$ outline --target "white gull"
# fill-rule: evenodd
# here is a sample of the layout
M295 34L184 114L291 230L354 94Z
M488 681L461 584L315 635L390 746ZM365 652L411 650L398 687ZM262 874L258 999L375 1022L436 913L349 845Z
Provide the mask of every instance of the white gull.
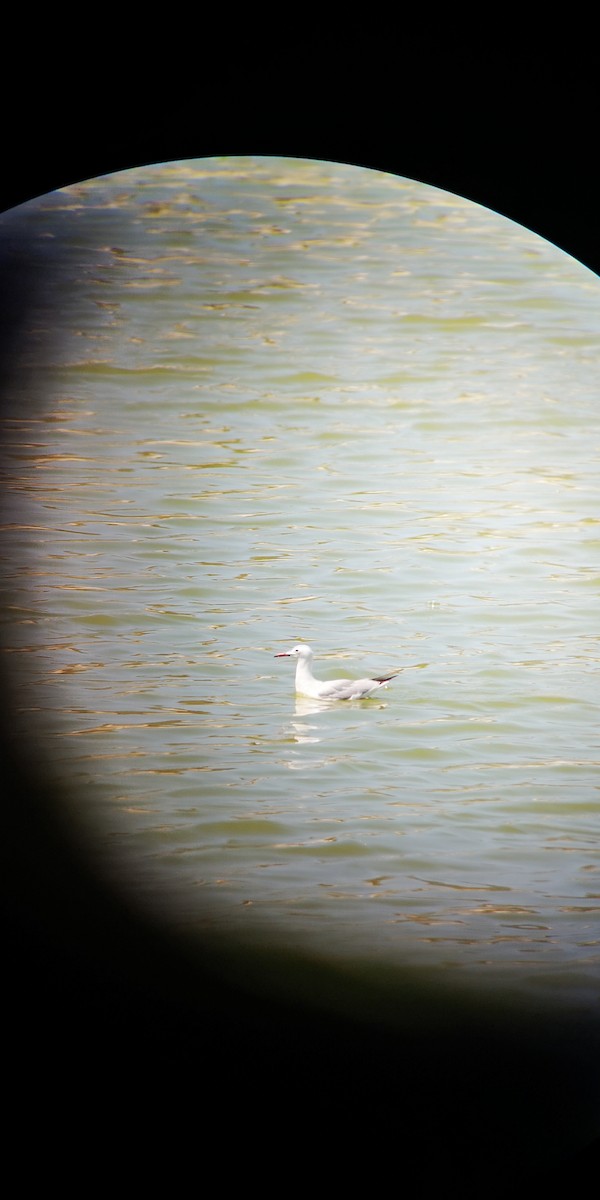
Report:
M368 696L399 674L399 670L382 676L353 680L345 677L327 681L319 681L313 676L311 666L314 656L310 646L303 644L295 645L290 651L277 654L273 657L297 657L295 681L296 692L314 699L327 700L346 700L361 699Z

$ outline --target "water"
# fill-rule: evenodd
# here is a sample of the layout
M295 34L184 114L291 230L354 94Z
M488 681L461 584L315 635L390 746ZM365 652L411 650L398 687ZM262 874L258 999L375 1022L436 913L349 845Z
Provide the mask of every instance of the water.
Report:
M211 160L146 167L64 189L1 218L3 245L26 239L44 279L25 354L5 407L4 653L19 690L19 720L52 772L79 796L73 817L103 870L143 908L193 935L277 941L332 961L427 970L434 976L594 1007L600 967L598 620L600 561L598 366L598 282L584 267L505 219L422 184L336 164L258 158ZM292 664L272 657L301 639L312 644L320 676L403 671L389 688L367 701L324 707L294 697Z

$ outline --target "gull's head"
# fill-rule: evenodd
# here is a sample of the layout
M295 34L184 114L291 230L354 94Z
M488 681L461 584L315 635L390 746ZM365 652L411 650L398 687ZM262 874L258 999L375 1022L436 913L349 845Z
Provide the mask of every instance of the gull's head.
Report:
M275 655L274 657L295 657L307 660L312 659L313 653L310 647L304 644L297 644L289 651L280 653Z

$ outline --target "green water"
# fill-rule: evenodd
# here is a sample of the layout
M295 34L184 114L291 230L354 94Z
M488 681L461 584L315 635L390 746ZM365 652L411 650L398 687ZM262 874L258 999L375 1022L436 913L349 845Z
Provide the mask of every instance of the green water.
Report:
M19 719L54 773L76 787L82 834L103 868L137 903L189 932L269 938L334 959L425 968L444 977L507 984L533 996L569 995L587 1007L597 999L600 963L598 617L600 582L598 282L586 269L524 230L459 198L404 180L335 164L261 159L223 159L149 167L68 188L1 218L3 245L24 237L45 281L4 417L4 639L6 659L19 687ZM272 657L301 639L313 645L322 677L403 670L393 684L369 701L321 708L294 696L291 664Z

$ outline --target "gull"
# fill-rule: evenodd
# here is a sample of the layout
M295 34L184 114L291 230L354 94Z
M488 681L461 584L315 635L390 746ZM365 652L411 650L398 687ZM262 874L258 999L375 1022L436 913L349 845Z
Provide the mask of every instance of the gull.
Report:
M288 651L274 655L274 657L297 657L295 682L296 692L314 699L327 700L345 700L362 699L368 696L399 674L399 670L382 676L355 680L347 678L340 678L328 681L319 681L313 676L311 666L314 657L312 649L307 644L298 644Z

